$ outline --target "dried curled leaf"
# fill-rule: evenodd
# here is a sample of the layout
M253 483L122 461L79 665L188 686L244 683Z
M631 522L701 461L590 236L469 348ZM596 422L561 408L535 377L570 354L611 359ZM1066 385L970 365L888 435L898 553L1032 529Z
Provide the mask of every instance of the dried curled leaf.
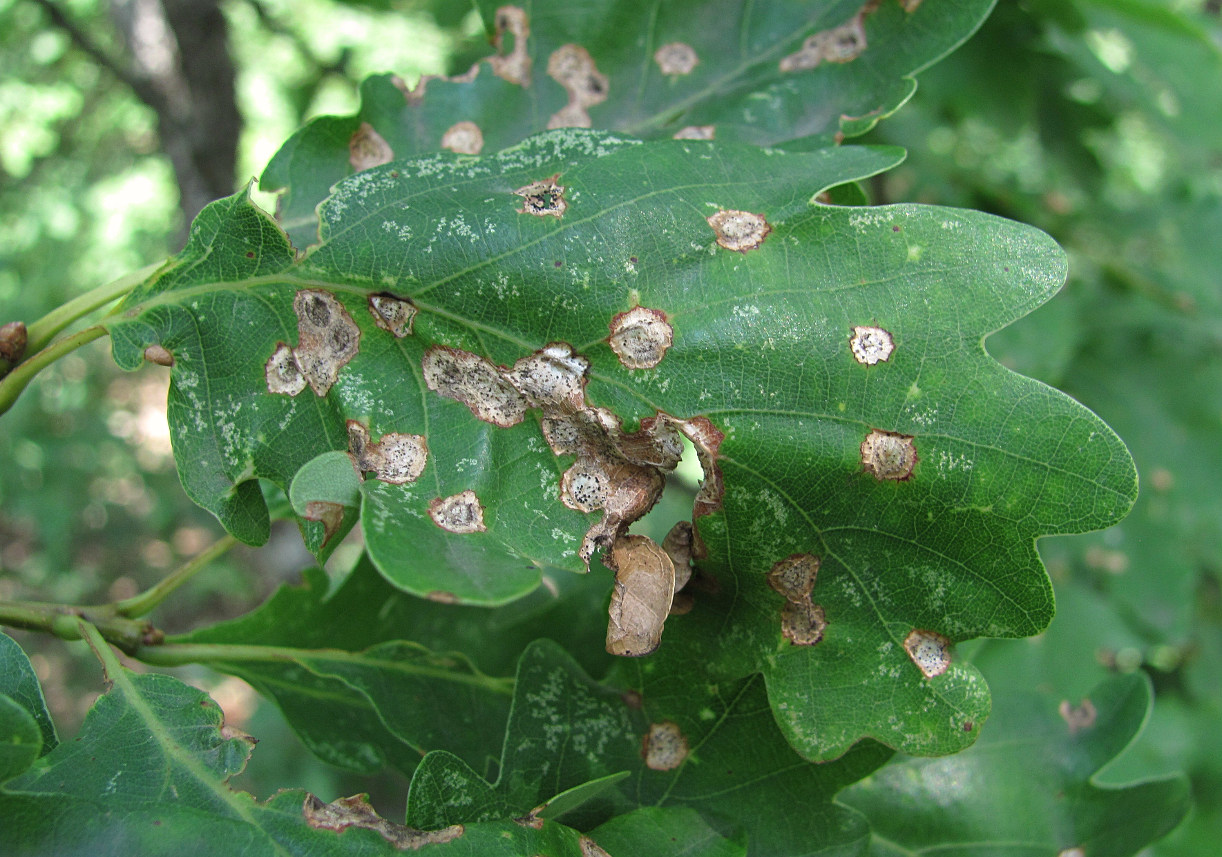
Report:
M612 548L609 564L616 570L616 580L610 605L606 649L610 654L631 657L650 655L660 643L664 623L669 613L675 590L675 567L666 552L648 537L636 535L625 535L616 540Z

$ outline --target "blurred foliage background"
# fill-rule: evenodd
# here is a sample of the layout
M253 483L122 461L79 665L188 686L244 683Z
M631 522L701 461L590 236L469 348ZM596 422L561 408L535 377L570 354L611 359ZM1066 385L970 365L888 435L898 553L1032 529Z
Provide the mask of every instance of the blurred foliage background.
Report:
M1006 365L1062 388L1099 413L1130 445L1143 481L1138 507L1124 523L1103 533L1040 543L1058 594L1058 616L1048 633L1029 641L981 641L971 651L994 687L994 706L1033 684L1079 700L1107 671L1148 671L1158 692L1152 720L1139 742L1104 773L1114 783L1183 769L1191 776L1198 809L1185 825L1149 851L1166 856L1213 853L1222 834L1222 467L1222 21L1218 0L1003 0L979 34L922 76L916 97L864 141L903 145L910 158L868 188L873 202L914 201L981 209L1035 224L1055 236L1071 255L1070 281L1060 296L1025 320L989 338L986 347ZM0 321L32 320L80 293L163 258L181 246L189 220L208 200L231 193L259 173L281 142L307 118L356 109L356 84L369 72L393 71L411 83L424 73L460 73L487 50L482 24L468 3L433 0L309 0L0 0ZM163 411L168 371L154 365L128 376L112 366L104 343L95 343L52 366L4 418L0 441L0 597L87 603L126 597L148 586L223 534L219 525L189 502L176 483ZM235 724L263 740L242 785L259 795L301 785L326 799L365 790L401 808L405 783L370 783L325 767L300 748L274 711L236 680L191 672L186 676L214 694ZM259 551L234 550L161 608L153 619L176 632L242 613L310 562L291 525ZM63 733L72 734L98 688L96 666L64 643L23 635ZM361 549L353 541L332 557L331 572L341 575Z

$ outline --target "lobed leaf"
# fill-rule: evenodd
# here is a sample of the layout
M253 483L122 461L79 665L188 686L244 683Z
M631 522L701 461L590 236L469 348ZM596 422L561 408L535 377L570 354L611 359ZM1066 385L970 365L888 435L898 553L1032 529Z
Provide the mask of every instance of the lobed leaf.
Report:
M1057 701L1047 695L1028 693L1024 704L1000 711L976 746L952 758L933 760L912 759L891 764L845 791L841 799L868 815L875 837L872 854L909 854L931 850L988 855L1086 854L1113 857L1132 855L1173 829L1186 815L1190 801L1185 777L1163 777L1121 787L1096 785L1096 773L1131 742L1143 726L1153 701L1149 680L1141 674L1114 676L1100 684L1085 699Z
M543 819L530 828L506 821L432 833L422 832L378 816L361 795L327 804L303 791L282 791L264 803L230 789L226 781L244 768L254 742L249 736L229 733L219 707L203 693L167 676L134 674L121 666L94 629L84 626L83 632L104 664L110 688L93 706L75 740L57 747L0 790L0 810L6 822L0 829L0 851L14 857L51 854L146 855L150 857L213 852L223 842L225 851L250 857L302 855L396 855L428 845L428 854L505 857L531 857L541 852L566 857L589 857L587 839L573 829Z
M278 217L296 244L312 244L318 223L314 208L343 177L373 164L445 150L473 154L504 149L546 129L570 126L602 128L646 139L698 134L701 138L771 145L802 139L806 147L829 145L837 139L861 135L905 103L917 88L913 75L953 50L977 29L993 7L993 0L902 0L819 0L815 2L759 4L734 0L642 4L620 0L531 0L518 6L483 1L478 4L497 53L456 77L425 76L413 89L391 74L370 77L361 86L361 108L354 116L317 118L289 139L269 164L260 182L263 190L283 191Z
M867 741L839 762L815 765L797 757L776 728L758 678L712 686L698 671L653 675L646 691L622 691L591 681L559 646L543 639L531 645L522 656L498 779L490 783L452 754L438 752L427 755L414 775L408 799L408 824L432 830L454 823L517 817L547 817L556 797L584 784L596 785L584 804L560 816L585 828L583 821L605 820L590 836L610 852L617 853L599 837L604 830L614 842L627 836L628 819L652 818L655 825L668 817L658 810L681 809L688 819L682 823L700 840L744 837L752 855L859 854L867 833L858 816L831 801L837 791L883 763L890 753ZM665 844L654 843L640 854L699 853L687 850L668 851ZM717 844L733 853L730 841Z
M299 259L242 195L210 207L181 257L131 297L112 325L116 360L131 367L154 342L174 353L170 409L177 459L189 490L240 536L265 512L252 475L282 483L321 453L344 449L363 472L361 522L370 557L389 581L411 593L478 604L501 604L538 586L542 566L582 570L590 553L623 532L652 502L641 484L661 484L664 426L686 433L699 446L706 483L695 509L703 587L690 614L670 619L662 653L732 681L762 670L781 726L798 751L812 759L834 759L864 736L923 755L950 752L969 744L988 711L987 689L974 670L949 653L960 639L1036 634L1051 618L1053 597L1032 543L1039 534L1101 528L1121 518L1133 500L1135 474L1125 448L1100 420L1064 395L1001 368L986 356L981 339L1049 298L1064 278L1064 255L1043 233L984 214L916 206L841 209L811 202L820 190L887 167L896 153L844 147L797 154L691 141L644 143L565 129L480 161L442 155L368 170L349 180L321 207L323 242ZM812 597L827 619L818 645L791 645L781 631L786 600L766 583L770 569L793 554L822 558ZM320 341L309 303L340 328L342 366L313 372ZM412 333L391 333L368 300L383 294L415 310ZM642 356L614 331L625 318L669 343ZM585 426L582 456L540 430L540 419ZM767 223L760 246L733 251L750 231L733 234L724 217ZM924 673L904 646L924 639L948 663ZM539 393L543 367L568 379L573 393ZM285 353L311 381L284 388ZM438 515L438 507L463 502L468 527ZM599 487L588 505L571 488L582 478Z
M505 683L490 678L478 700L457 703L446 685L476 676L511 676L518 656L543 626L558 634L569 621L567 643L589 668L605 671L608 658L598 647L603 630L596 625L604 596L593 580L565 574L514 603L492 610L418 599L390 586L365 557L332 592L321 569L307 569L303 586L282 586L265 604L241 617L168 639L168 649L203 644L223 647L204 650L209 666L242 677L278 705L307 748L332 764L366 773L388 766L410 774L420 760L421 750L448 749L482 769L485 757L498 757L510 699ZM364 661L366 679L390 691L384 695L362 693L358 676L327 667L325 649L356 653L393 644L418 652L431 652L446 671L433 677L432 690L420 697L397 692L404 680L396 665ZM435 700L448 700L468 713L457 713ZM430 733L446 740L428 741L421 737ZM269 657L276 651L292 656Z

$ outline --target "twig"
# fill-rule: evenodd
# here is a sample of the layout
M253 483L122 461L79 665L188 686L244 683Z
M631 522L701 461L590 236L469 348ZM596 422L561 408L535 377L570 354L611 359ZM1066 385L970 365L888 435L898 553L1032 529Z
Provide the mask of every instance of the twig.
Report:
M0 379L0 414L5 413L39 372L62 357L86 344L107 334L107 330L102 325L94 325L55 342L19 364L6 376Z

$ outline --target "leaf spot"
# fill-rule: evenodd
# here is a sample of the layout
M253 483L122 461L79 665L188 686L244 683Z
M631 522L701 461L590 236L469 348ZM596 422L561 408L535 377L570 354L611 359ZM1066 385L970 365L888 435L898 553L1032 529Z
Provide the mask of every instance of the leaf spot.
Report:
M581 835L579 841L582 857L610 857L612 856L591 839L585 835Z
M686 126L678 131L673 135L673 139L680 140L695 140L710 141L714 139L715 135L715 125L704 125L702 126Z
M530 84L532 60L527 52L527 42L530 32L528 16L522 8L513 6L503 6L497 9L494 17L496 31L492 42L498 54L489 58L494 74L511 83L526 87ZM505 52L505 33L513 36L513 47L509 54Z
M774 564L768 575L768 582L771 588L791 602L799 603L809 598L812 591L821 562L820 558L811 554L794 554Z
M456 534L466 534L486 531L483 515L484 509L474 491L468 489L458 494L444 498L436 498L430 502L428 511L431 518L441 528Z
M391 484L403 484L413 482L422 474L427 462L427 446L425 438L419 435L399 433L385 433L377 443L371 443L368 428L354 420L347 420L349 454L358 473L373 472L378 480Z
M362 122L357 131L353 133L349 140L349 162L353 169L358 172L387 163L394 159L394 152L385 139L367 122Z
M170 367L174 366L174 355L160 343L150 344L144 351L143 354L145 360L152 363L163 366Z
M265 366L265 372L268 391L273 394L282 394L295 397L304 390L307 383L298 366L292 348L285 343L279 342Z
M1078 706L1073 706L1067 699L1061 702L1058 710L1061 717L1067 724L1070 735L1075 735L1094 726L1097 718L1097 711L1090 699L1084 698Z
M863 365L875 365L880 362L888 361L895 348L891 334L883 328L867 326L855 326L850 341L850 347L853 355L858 362Z
M762 215L738 210L721 210L706 219L716 234L717 244L726 249L743 253L758 248L771 231L771 226Z
M440 144L441 148L460 154L477 155L481 152L484 145L484 139L480 128L476 123L464 120L454 124L443 134Z
M564 195L565 187L557 185L558 174L548 178L533 182L514 191L514 194L523 197L524 201L522 207L515 210L520 214L529 214L537 216L553 216L560 218L564 213L568 205Z
M863 468L878 480L906 481L910 478L918 459L913 437L891 432L872 430L860 446L860 451Z
M392 334L397 338L402 338L412 333L413 322L417 309L410 299L385 292L368 296L368 303L376 325Z
M506 380L492 363L472 353L443 346L431 346L425 353L422 360L423 375L427 386L441 396L463 403L478 419L503 427L508 427L521 422L525 415L526 402L523 396Z
M691 73L695 67L700 61L695 51L690 45L680 42L672 42L661 46L654 54L654 59L662 73L666 75L683 76Z
M299 291L294 298L294 307L299 319L298 324L299 342L293 353L296 365L317 396L324 396L336 382L340 370L358 353L360 330L343 305L331 294L321 290L308 289Z
M663 311L638 306L626 312L617 314L611 321L609 343L622 365L629 369L647 369L656 367L673 343L673 331Z
M780 71L785 73L814 69L823 62L847 63L858 57L868 47L863 22L863 15L860 13L847 23L834 28L816 33L806 38L799 50L782 58L779 65Z
M305 520L322 523L324 530L324 538L322 544L324 547L338 531L342 523L344 514L344 507L339 503L324 501L308 501L304 516Z
M646 766L655 771L666 771L675 769L681 765L689 753L688 743L679 726L671 721L668 720L652 724L642 743L642 753Z
M823 606L813 604L808 594L799 601L787 600L781 612L781 620L782 634L792 645L813 646L823 639L827 624Z
M608 78L598 70L590 54L584 47L574 44L565 44L549 56L548 72L551 77L563 86L568 94L568 103L549 118L547 129L570 127L589 128L592 124L587 108L607 100L609 85Z
M936 632L922 629L915 629L906 636L903 645L910 658L927 678L943 674L950 666L950 639Z
M464 832L462 825L453 825L434 831L422 831L382 818L367 801L365 794L338 799L331 803L324 803L315 795L307 793L303 802L302 815L311 828L341 832L349 827L363 828L375 831L400 850L417 850L425 845L447 843L462 836Z

